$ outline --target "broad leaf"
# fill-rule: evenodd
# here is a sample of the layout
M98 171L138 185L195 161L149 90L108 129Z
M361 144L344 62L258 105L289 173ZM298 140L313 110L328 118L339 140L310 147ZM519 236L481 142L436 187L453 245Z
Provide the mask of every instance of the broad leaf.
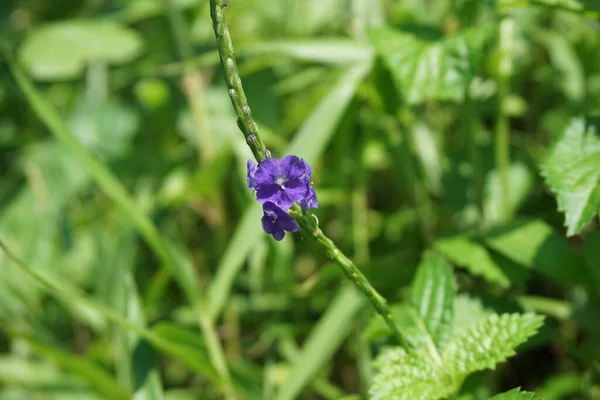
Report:
M504 272L491 256L486 248L478 243L470 240L466 237L460 236L456 236L438 240L435 245L440 252L452 262L466 268L471 274L482 277L487 281L498 285L503 288L510 286L510 281Z
M402 348L394 348L380 355L375 364L378 372L374 378L372 386L369 392L371 400L435 400L445 397L459 389L459 383L446 374L439 364L435 363L432 359L407 354Z
M442 355L446 368L457 374L469 374L476 371L487 369L494 369L497 364L502 362L515 353L515 349L535 333L542 324L543 317L530 313L525 314L512 314L492 315L486 320L477 323L449 343Z
M452 267L446 260L436 253L430 252L426 252L419 266L414 280L412 286L412 303L416 307L418 314L423 320L437 347L442 348L444 344L448 339L452 328L454 300L455 293L454 276Z
M535 394L530 392L524 392L520 391L520 388L516 388L509 391L502 393L496 395L488 400L533 400Z
M485 244L502 255L528 269L540 271L549 277L559 282L568 283L585 283L589 281L589 274L584 265L583 257L579 254L545 222L540 220L518 221L486 233L483 237Z
M567 235L571 236L580 232L583 228L598 212L600 208L600 140L597 125L588 123L582 118L576 118L568 125L561 139L557 142L542 166L542 174L550 188L556 195L559 210L565 213L565 224L567 228Z
M462 101L465 93L475 73L478 50L487 39L491 30L486 27L463 31L460 35L453 36L437 41L428 41L410 33L380 28L369 31L369 37L375 48L387 65L396 81L399 90L409 104L420 104L427 100Z
M50 80L75 78L81 74L89 62L118 63L130 61L139 55L142 47L142 39L135 31L111 22L87 20L72 20L70 21L53 23L38 28L29 35L20 50L20 58L31 74L38 79Z

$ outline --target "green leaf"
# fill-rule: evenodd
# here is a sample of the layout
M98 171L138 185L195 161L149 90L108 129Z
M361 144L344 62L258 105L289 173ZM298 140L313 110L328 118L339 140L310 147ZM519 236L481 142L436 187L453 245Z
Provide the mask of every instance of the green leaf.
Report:
M485 309L480 299L463 294L460 294L455 297L454 308L454 320L452 336L455 337L476 323L487 318L491 315L491 311Z
M289 375L277 396L276 400L290 400L298 398L303 388L309 383L311 379L326 363L347 335L354 321L356 315L366 302L364 298L354 287L348 286L342 289L311 332L303 347L302 352L296 358Z
M467 89L474 74L478 50L488 38L491 31L488 26L464 31L458 35L449 37L438 41L428 41L409 33L392 30L388 28L379 28L369 31L369 37L377 52L381 56L394 77L399 90L409 104L420 104L427 100L442 100L459 102L463 100Z
M348 65L348 64L368 61L372 56L372 50L369 46L353 40L331 39L326 39L322 40L300 41L269 41L244 48L250 53L259 53L276 54L279 56L285 56L304 61L329 64L339 64Z
M434 340L425 323L413 306L405 304L400 304L390 307L394 321L396 322L403 335L414 350L425 349L435 359L440 359ZM371 340L386 337L394 337L389 327L379 315L374 315L370 321L364 332L365 337Z
M70 20L44 25L34 30L26 39L20 50L20 59L29 71L35 78L45 80L69 79L80 76L89 62L123 63L132 60L139 55L142 47L142 39L136 32L125 27L112 22L88 20Z
M130 398L129 393L109 374L104 370L92 362L85 358L67 353L59 350L55 347L46 345L37 341L33 338L14 334L27 342L27 343L36 353L53 361L61 368L81 377L97 392L107 398L112 399L121 399L125 400Z
M503 314L499 316L495 314L483 321L477 323L449 342L442 355L446 368L456 374L469 374L476 371L487 369L494 369L497 364L502 362L514 354L517 347L537 332L538 328L542 326L543 317L530 313L525 314Z
M510 189L506 204L502 202L502 187L500 175L496 169L489 172L486 177L484 193L484 212L485 222L487 226L492 226L504 221L505 215L514 215L520 206L527 198L533 186L533 173L522 163L518 162L512 164L508 171L508 177L510 184Z
M535 394L530 392L524 392L520 391L520 388L516 388L509 391L502 393L496 395L488 400L533 400Z
M580 232L586 224L597 214L600 207L600 139L597 124L588 122L582 118L573 119L542 165L542 174L551 190L556 194L559 210L565 213L565 224L568 236L572 236Z
M510 286L510 281L504 272L491 256L485 247L463 236L456 236L454 237L446 238L436 241L435 246L442 254L455 264L465 267L468 271L474 275L483 277L487 281L491 283L496 284L505 289Z
M423 320L437 348L441 349L448 339L452 328L455 291L454 275L452 266L443 258L438 254L431 252L425 252L417 271L415 278L412 284L412 295L411 299L418 312L418 314Z
M502 255L528 269L540 271L556 281L564 283L587 283L589 279L589 274L585 267L583 257L578 253L560 236L548 225L544 221L538 220L531 221L519 221L493 230L482 236L485 244Z
M395 348L385 352L376 359L375 366L378 372L369 391L371 400L435 400L445 397L459 389L459 383L446 373L441 366L429 358L413 355L409 355L401 348Z

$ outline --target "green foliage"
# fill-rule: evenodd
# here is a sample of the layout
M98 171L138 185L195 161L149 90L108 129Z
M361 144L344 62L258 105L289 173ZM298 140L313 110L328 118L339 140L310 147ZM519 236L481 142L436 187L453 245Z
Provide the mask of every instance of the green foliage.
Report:
M478 53L492 30L486 27L471 30L467 30L456 36L450 37L440 41L431 41L420 38L416 35L382 28L370 31L369 36L376 50L383 58L395 78L399 90L409 104L420 104L427 100L462 101L474 75Z
M556 194L559 210L565 213L565 225L569 236L579 233L590 220L600 211L600 140L597 125L582 118L578 118L571 121L553 148L542 166L542 172L551 190Z
M238 128L220 66L207 0L0 1L0 76L0 243L7 248L0 251L0 399L204 399L209 400L318 399L595 399L600 391L597 362L600 357L600 238L598 224L600 169L597 114L600 106L600 2L593 0L285 0L227 1L225 12L243 86L262 140L276 158L293 153L310 161L320 208L313 210L322 232L348 257L368 279L362 289L378 291L401 335L397 335L314 242L312 234L295 234L276 244L260 228L261 212L246 184L246 161L253 156Z
M467 374L488 368L493 370L496 365L514 354L517 346L524 342L531 336L537 332L538 328L542 325L543 317L532 314L503 314L499 316L494 314L487 319L477 323L449 342L442 355L448 367L456 374Z
M509 391L496 395L488 400L533 400L535 393L520 391L520 388L516 388Z
M373 399L410 399L435 400L443 398L457 391L465 377L474 372L493 368L514 354L517 347L538 331L544 318L534 314L487 314L471 300L464 298L459 303L455 303L454 276L451 266L440 256L431 252L426 252L412 283L412 301L418 311L409 306L396 308L397 322L412 346L410 353L401 348L388 349L379 356L375 364L378 372L374 379L370 393ZM472 311L471 320L462 320L456 326L453 319L455 307L459 313Z
M88 63L103 63L118 64L130 61L140 54L143 42L139 34L134 31L113 22L88 20L73 20L65 22L59 22L39 27L29 35L20 51L20 59L36 79L50 80L74 78L81 75Z
M443 348L449 337L451 330L453 320L455 289L454 277L452 266L448 263L436 253L426 252L424 255L412 285L412 303L415 306L419 316L425 324L427 332L431 335L436 347Z

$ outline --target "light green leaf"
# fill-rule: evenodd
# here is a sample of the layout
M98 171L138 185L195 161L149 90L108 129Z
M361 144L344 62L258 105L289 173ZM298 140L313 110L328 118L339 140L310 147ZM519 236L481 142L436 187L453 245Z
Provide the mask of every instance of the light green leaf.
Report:
M50 24L39 27L28 36L20 50L20 59L34 77L38 79L47 80L65 79L74 78L80 75L88 63L93 62L120 63L130 61L139 55L142 47L142 38L134 31L112 22L88 20L70 20Z
M349 69L340 78L335 86L330 92L318 105L311 115L298 132L284 154L295 154L302 157L312 164L317 160L324 151L348 105L353 97L358 86L372 66L368 64L360 64ZM223 308L228 297L235 278L255 243L253 238L257 235L261 234L260 217L262 213L260 205L255 204L246 211L231 240L219 264L217 272L209 288L210 314L212 318L216 318ZM305 145L310 142L310 146Z
M476 371L487 369L494 369L497 364L502 362L514 354L517 347L537 332L538 328L542 326L543 317L533 314L503 314L499 316L495 314L483 321L477 323L449 342L442 355L446 368L456 374L469 374Z
M286 56L303 61L330 64L338 64L347 65L353 63L368 61L372 56L373 51L369 46L353 40L343 39L324 39L322 40L300 41L269 41L247 47L244 49L250 53L259 53L276 54L280 56Z
M522 163L517 162L511 165L508 171L510 186L506 205L502 200L502 187L500 175L496 169L489 172L486 177L484 193L484 212L485 222L487 226L492 226L504 220L506 215L514 215L520 206L527 198L532 188L533 182L533 175L529 169Z
M416 308L419 316L423 319L428 331L432 337L437 348L441 349L449 338L453 321L453 312L455 292L455 287L453 269L451 265L443 258L438 254L431 252L426 252L423 256L422 260L417 270L415 278L412 284L412 295L411 299L413 304Z
M556 194L559 210L565 213L565 224L567 228L567 235L571 236L580 232L586 223L596 216L600 207L600 139L597 124L592 124L580 117L571 121L562 136L555 145L542 166L542 174L551 190Z
M483 277L487 281L498 285L503 288L510 287L510 281L497 263L493 259L485 247L463 236L456 236L454 237L446 238L436 241L435 246L442 254L455 264L465 267L468 271L474 275Z
M303 347L302 351L296 358L289 375L277 396L276 400L290 400L298 398L303 388L309 383L312 378L325 364L339 346L348 333L354 321L356 315L365 303L365 299L354 287L346 286L339 293L311 332Z
M459 389L459 383L446 373L441 366L431 359L413 355L409 355L401 348L395 348L387 351L378 357L375 363L377 374L374 378L372 386L369 391L371 400L435 400L445 397Z
M455 297L454 308L454 322L453 326L452 337L456 337L464 331L472 326L476 323L489 317L493 313L489 310L485 309L482 303L478 298L469 296L464 294L460 294Z
M440 357L435 345L433 338L423 320L413 306L405 304L399 304L390 307L394 321L396 322L403 335L411 346L417 350L426 349L434 359L439 359ZM384 337L394 337L389 327L379 315L374 315L370 321L364 332L365 337L371 340Z
M524 392L520 391L520 388L516 388L507 392L501 393L496 395L488 400L533 400L535 394L530 392Z
M98 393L107 398L116 400L121 399L125 400L130 398L129 393L109 374L99 366L85 358L67 353L60 350L53 346L49 346L37 341L30 337L15 335L26 341L27 343L36 353L53 361L61 368L81 377Z
M589 279L589 274L584 265L583 257L578 253L544 221L538 220L531 221L518 221L509 225L491 231L483 236L485 244L502 255L530 270L536 270L559 282L566 283L587 283Z
M369 32L369 37L379 55L380 54L395 78L399 90L409 104L419 104L431 99L461 102L474 74L477 55L477 51L487 39L491 31L488 26L464 31L459 35L453 36L437 41L428 41L409 33L383 28L374 29Z

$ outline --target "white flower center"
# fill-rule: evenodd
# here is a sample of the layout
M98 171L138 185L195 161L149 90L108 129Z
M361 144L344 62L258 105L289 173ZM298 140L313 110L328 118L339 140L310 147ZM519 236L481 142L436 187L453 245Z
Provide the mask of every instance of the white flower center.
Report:
M284 186L284 179L282 178L278 178L276 181L277 184L283 188Z

